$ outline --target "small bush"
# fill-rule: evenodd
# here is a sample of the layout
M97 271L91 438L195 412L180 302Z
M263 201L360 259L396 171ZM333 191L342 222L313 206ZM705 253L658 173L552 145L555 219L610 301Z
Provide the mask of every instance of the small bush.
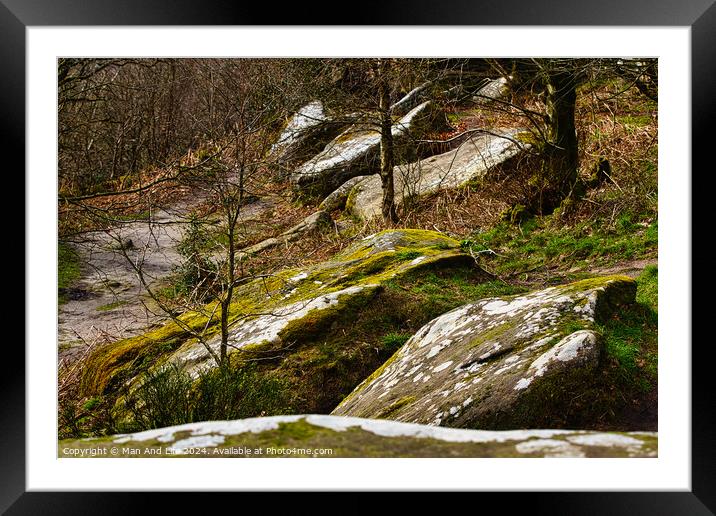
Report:
M286 402L285 387L281 381L259 374L254 367L233 368L228 365L214 368L201 372L197 379L192 378L180 365L170 364L148 374L141 386L128 395L124 403L132 417L132 426L137 430L142 430L199 421L237 419L282 413L290 410Z
M171 364L154 371L148 372L141 386L131 393L127 398L126 405L133 416L134 422L142 429L149 429L180 424L192 421L192 404L191 395L193 380L179 365Z
M206 256L205 251L209 244L210 238L198 217L192 217L189 222L188 228L177 248L183 259L176 271L178 279L177 290L186 295L193 293L199 301L207 301L210 295L211 288L217 273L215 264Z
M407 341L411 336L411 334L397 333L392 332L383 336L381 340L384 348L390 350L396 350L400 347L407 342Z
M239 369L224 366L209 370L201 374L196 386L194 405L194 421L211 420L239 419L264 415L278 414L289 410L284 395L284 385L280 380L259 374L254 367L249 366Z

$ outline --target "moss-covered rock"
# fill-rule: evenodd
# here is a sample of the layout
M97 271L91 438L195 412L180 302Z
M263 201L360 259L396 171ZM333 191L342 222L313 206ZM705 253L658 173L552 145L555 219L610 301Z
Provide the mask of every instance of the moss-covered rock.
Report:
M455 149L416 162L398 165L394 168L395 194L395 204L402 204L406 198L426 195L442 189L455 188L471 180L483 177L489 170L528 149L530 145L519 142L515 137L522 130L508 130L501 133L489 134L476 134L465 140ZM348 195L349 201L345 208L353 215L366 220L381 214L382 188L380 176L374 175L364 179L354 186Z
M437 269L473 275L478 283L485 277L471 257L460 250L459 242L437 232L420 230L389 230L363 238L329 260L303 269L290 269L237 287L230 312L229 357L236 368L248 362L257 364L259 374L269 374L285 381L294 412L328 412L395 351L396 346L383 343L382 336L397 331L414 330L441 312L412 309L415 302L408 292L388 285L408 276L419 277ZM144 335L99 347L91 353L84 365L81 382L84 396L116 396L138 384L146 370L168 363L181 364L184 370L196 377L201 371L216 365L205 345L191 336L190 330L204 331L207 344L217 351L221 345L217 314L210 320L204 315L182 315L182 324L170 323ZM211 313L214 305L208 305L203 312Z
M657 456L657 434L647 432L596 432L565 430L545 430L487 431L454 429L381 420L319 415L295 415L197 423L102 438L60 441L58 456L63 458L82 457L121 458L132 457L234 457L257 458L290 457L652 457Z
M585 425L583 415L589 412L593 398L586 395L594 383L600 362L601 342L594 324L604 321L620 307L635 301L636 283L629 277L611 276L590 279L517 296L484 299L455 309L426 324L375 374L365 380L332 413L338 415L375 418L384 417L400 421L465 428L496 428L563 427L578 421Z

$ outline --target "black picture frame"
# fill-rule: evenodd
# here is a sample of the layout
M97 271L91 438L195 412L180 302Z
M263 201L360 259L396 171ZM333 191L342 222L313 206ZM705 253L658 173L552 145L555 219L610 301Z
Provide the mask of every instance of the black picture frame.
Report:
M245 3L216 0L91 0L0 0L0 54L2 95L0 99L0 140L9 149L25 149L25 29L31 26L102 25L281 25L286 24L329 25L546 25L687 26L691 28L692 119L692 223L704 219L696 214L699 207L708 210L710 190L701 186L705 175L713 169L712 151L716 113L716 6L713 0L581 0L505 0L486 2L460 1L449 3L424 0L405 3L384 0L379 7L350 10L350 16L317 4L284 4L280 7L259 2ZM716 457L713 390L709 383L712 373L708 353L713 339L692 339L692 490L687 492L551 493L541 492L510 494L510 500L529 504L531 513L569 514L713 514L716 509ZM1 413L3 438L0 442L0 508L10 514L76 514L100 512L107 514L130 513L147 503L140 496L123 493L25 492L25 367L25 354L18 348L18 356L9 359L17 366L5 367L1 379L4 409ZM692 327L702 326L710 306L697 303L697 292L707 292L712 283L700 281L692 290ZM714 260L708 253L697 254L695 248L700 241L693 227L692 271L713 270ZM13 152L22 162L14 168L24 167L24 154ZM505 496L495 493L479 495L482 504L487 496ZM25 278L33 272L25 268ZM698 177L699 188L693 187Z

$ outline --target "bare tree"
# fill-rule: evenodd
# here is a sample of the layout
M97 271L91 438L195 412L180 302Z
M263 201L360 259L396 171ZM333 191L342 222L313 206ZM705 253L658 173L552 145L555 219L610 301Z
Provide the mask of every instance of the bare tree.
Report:
M77 195L60 194L60 200L90 222L89 230L103 228L117 250L136 273L139 283L160 313L200 342L218 365L227 364L230 323L238 318L250 315L232 312L236 287L254 277L244 271L238 257L242 215L249 199L258 193L269 178L266 155L278 127L310 84L301 65L290 60L264 59L166 60L152 69L156 74L153 81L143 75L135 80L137 103L144 106L147 97L162 96L170 112L148 114L148 126L162 126L162 136L155 140L166 142L186 130L180 123L191 109L194 114L191 128L183 142L202 140L201 146L187 144L183 154L162 150L160 164L164 173L147 183L128 188L105 183L108 190ZM181 234L196 241L183 243L185 266L193 273L179 305L164 296L148 261L164 225L181 225ZM204 211L177 215L174 220L157 220L155 214L163 207L157 189L169 192L190 189L193 198L186 209L196 209L202 200L206 201ZM128 241L123 230L129 224L137 227L137 221L127 221L116 215L115 207L126 207L131 198L132 208L148 212L147 235L141 243ZM67 66L77 74L89 67L95 73L83 72L83 76L95 77L121 65L114 62L106 63L61 63L58 75L67 84ZM220 345L212 348L210 338L216 323L220 329ZM102 131L114 125L114 118L100 123ZM127 147L115 146L113 151L127 157ZM111 109L118 112L127 104L118 101ZM111 103L104 96L100 101L108 112ZM75 119L81 120L87 113L84 105ZM89 176L88 183L100 183L100 177ZM106 155L112 146L107 144L103 149ZM85 84L80 90L87 91L90 87ZM77 173L88 175L82 168Z
M322 72L319 76L323 86L318 92L335 119L344 118L348 121L356 122L360 130L376 131L380 136L380 147L379 158L372 169L380 175L383 193L381 210L384 220L394 222L398 219L395 202L393 169L395 165L402 161L416 158L415 147L409 136L400 146L395 140L393 134L395 112L401 98L408 92L438 92L437 85L448 73L448 61L437 59L364 58L360 59L328 59L324 61Z
M535 178L535 198L527 201L534 211L540 213L550 213L565 200L583 195L585 186L580 182L579 141L575 116L579 87L586 82L619 76L628 79L627 89L634 86L652 100L656 98L657 80L656 61L649 59L634 60L608 59L533 58L506 60L485 60L497 73L509 75L513 88L530 94L522 96L522 100L513 99L499 99L484 108L517 115L525 124L532 135L532 140L543 164Z

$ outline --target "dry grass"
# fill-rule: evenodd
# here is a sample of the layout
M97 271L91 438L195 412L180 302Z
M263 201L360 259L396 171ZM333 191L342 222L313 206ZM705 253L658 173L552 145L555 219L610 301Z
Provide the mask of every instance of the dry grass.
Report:
M607 224L614 224L621 213L630 213L648 222L657 219L657 172L656 168L657 136L656 104L646 99L634 88L624 91L624 82L617 79L599 84L587 84L580 89L577 108L577 128L580 145L581 176L588 180L600 158L608 159L613 169L609 180L588 192L574 211L561 219L560 223L567 226L590 220L607 219ZM246 266L263 271L284 267L300 267L326 259L365 235L392 228L416 228L440 231L456 238L463 238L479 231L485 231L499 223L504 210L522 202L531 195L530 177L540 165L539 156L527 155L494 168L485 181L473 182L456 189L444 190L412 201L399 209L400 220L396 225L376 218L366 222L357 222L344 219L340 224L351 223L350 229L307 235L300 240L264 252L250 259ZM452 108L452 121L455 131L439 135L449 137L469 129L526 126L529 122L518 108L505 104L479 109L471 102ZM283 215L271 220L280 229L282 220L293 220L312 211L311 207L290 207L290 196L284 195L276 210ZM528 109L542 112L543 108L531 93L526 92L514 95L511 101ZM264 236L272 236L279 232L266 226ZM275 191L280 191L288 185L278 184L274 185Z

